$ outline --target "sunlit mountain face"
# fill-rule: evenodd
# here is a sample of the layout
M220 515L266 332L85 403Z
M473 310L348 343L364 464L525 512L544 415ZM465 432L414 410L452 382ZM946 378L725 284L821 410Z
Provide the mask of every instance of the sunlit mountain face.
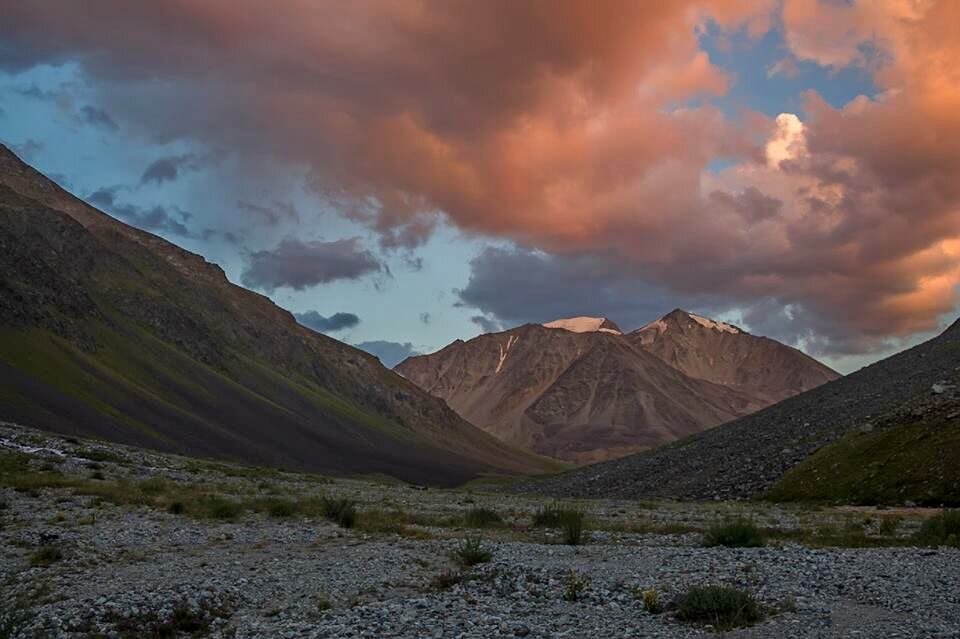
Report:
M78 196L129 224L156 233L221 265L231 280L267 295L309 327L368 349L390 365L461 338L564 317L607 317L628 332L678 306L799 347L843 373L931 335L956 314L960 261L960 39L960 4L952 1L840 2L821 0L623 2L289 2L282 9L256 2L132 3L101 0L87 3L4 3L0 23L0 141Z

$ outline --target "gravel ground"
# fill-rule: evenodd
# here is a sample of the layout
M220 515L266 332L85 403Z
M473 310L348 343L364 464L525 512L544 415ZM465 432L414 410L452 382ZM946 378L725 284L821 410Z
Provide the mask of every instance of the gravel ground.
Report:
M444 517L479 504L493 505L508 518L507 528L483 533L493 559L465 571L460 582L437 586L435 577L455 570L450 554L469 531L453 526L412 526L401 534L373 534L310 518L275 519L249 512L234 522L203 520L135 505L116 505L56 488L17 491L1 487L0 600L7 610L18 598L29 614L17 637L211 636L216 637L715 637L714 629L680 623L669 613L649 614L635 593L655 588L666 603L693 585L726 584L750 591L767 610L768 618L756 625L725 634L732 637L960 637L960 551L943 548L811 548L784 541L754 549L702 548L697 533L673 534L635 532L641 514L646 524L703 527L722 515L749 509L754 519L786 529L865 520L863 510L800 510L757 504L657 504L621 501L581 502L594 523L587 545L570 548L525 525L538 502L521 497L462 491L423 490L346 480L324 483L288 475L268 480L211 472L208 482L253 490L267 483L297 492L351 495L365 508L392 507ZM172 480L187 474L188 460L117 447L122 460L97 464L105 476L165 477ZM70 442L49 438L38 452L36 436L0 428L0 452L16 449L35 456L37 464L69 473L90 463L72 455ZM47 566L32 566L28 558L44 545L60 548L63 557ZM586 585L577 601L565 601L571 573ZM923 512L910 511L898 526L907 535ZM170 620L179 620L180 633L162 634Z

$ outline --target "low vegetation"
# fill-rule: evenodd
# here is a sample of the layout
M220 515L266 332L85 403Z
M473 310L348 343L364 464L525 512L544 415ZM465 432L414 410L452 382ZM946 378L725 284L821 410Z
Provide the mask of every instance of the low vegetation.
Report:
M570 570L567 577L566 588L562 598L569 602L575 602L581 599L585 591L589 588L590 582L588 577L580 574L574 570Z
M751 522L744 519L737 519L717 523L708 529L703 538L703 545L709 547L723 546L725 547L752 548L764 546L765 542L762 532Z
M641 599L643 604L644 610L653 615L657 615L663 613L665 608L657 590L653 589L650 589L641 591Z
M492 559L492 551L483 544L482 538L478 537L468 537L461 542L453 552L453 559L462 566L468 567L487 562Z
M62 551L59 547L51 545L44 545L39 548L29 556L29 564L34 567L46 567L51 565L56 562L60 561L63 557Z
M960 548L960 510L945 510L939 514L931 517L924 521L916 537L917 542L924 545Z
M322 502L323 515L329 520L337 524L343 528L353 528L357 519L356 502L348 498L322 498Z
M679 620L692 623L708 624L721 631L725 631L753 624L761 620L763 615L760 605L750 593L731 587L714 585L691 588L677 600L675 616Z
M504 522L501 516L495 511L489 508L483 507L475 507L466 512L464 516L464 524L469 527L478 528L483 528L503 525Z
M546 527L560 529L563 535L563 542L568 545L579 545L584 541L585 515L582 510L555 502L541 507L534 515L532 525L536 527Z

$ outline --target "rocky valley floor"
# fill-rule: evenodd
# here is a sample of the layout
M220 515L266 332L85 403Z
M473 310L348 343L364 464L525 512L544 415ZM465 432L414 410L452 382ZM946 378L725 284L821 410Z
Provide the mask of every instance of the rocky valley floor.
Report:
M960 549L915 544L912 536L935 511L858 508L810 508L753 503L690 504L597 500L566 503L587 513L581 545L565 545L561 530L531 525L548 503L542 498L498 493L492 483L448 491L379 482L325 478L201 461L49 435L3 425L0 440L0 637L679 637L717 636L714 626L680 621L672 603L694 586L729 585L750 593L760 604L763 620L725 633L727 637L960 637ZM766 546L755 548L704 547L702 534L715 523L745 517L766 533ZM655 615L643 599L651 590L666 610ZM489 560L466 567L463 558L486 553ZM463 548L464 539L481 539L473 554ZM343 508L330 520L332 502Z

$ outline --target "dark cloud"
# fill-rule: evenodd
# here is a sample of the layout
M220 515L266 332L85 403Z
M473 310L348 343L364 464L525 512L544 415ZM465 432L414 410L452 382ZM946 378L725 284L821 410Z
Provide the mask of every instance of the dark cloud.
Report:
M77 114L78 118L81 122L113 131L118 130L118 125L107 111L99 107L91 105L84 105L79 110Z
M409 342L402 343L378 340L379 341L372 341L362 342L354 346L378 357L383 365L388 368L392 368L408 357L422 354Z
M427 312L422 312L424 313L420 313L419 318L422 324L430 324L432 318L431 314Z
M779 199L764 194L754 187L750 186L737 193L731 193L723 191L713 191L710 195L710 200L720 206L737 213L748 222L758 222L776 217L783 206L783 202Z
M704 307L703 301L696 303L689 297L670 294L659 288L645 283L625 266L606 257L593 255L557 256L529 249L488 247L471 261L471 274L466 287L455 292L459 298L458 305L478 309L485 314L470 319L488 333L524 323L539 323L570 316L606 316L625 328L637 327L675 307Z
M258 220L271 225L275 225L284 222L298 222L301 218L296 208L292 203L288 202L274 201L270 206L260 205L244 201L238 201L237 206L241 209L253 214Z
M481 315L477 315L470 318L471 322L478 326L485 333L491 333L503 330L503 326L499 321L491 319Z
M385 271L385 267L379 259L363 247L359 238L346 239L328 242L316 241L304 241L288 236L272 251L258 251L251 254L241 277L244 284L271 292L280 286L300 290L342 279L356 279L368 274Z
M295 313L294 315L299 323L322 333L334 332L357 326L360 322L359 317L352 313L338 312L328 317L320 315L317 311L313 310L303 313Z
M86 201L95 206L104 210L125 222L143 230L155 232L165 232L183 237L192 237L190 230L182 223L190 219L191 214L176 207L165 207L161 206L143 207L128 203L120 203L117 199L118 193L125 188L116 186L100 188L86 197Z
M159 185L165 182L174 181L185 172L198 170L200 166L196 154L189 153L180 155L159 158L150 164L144 171L140 179L141 184L153 182Z

